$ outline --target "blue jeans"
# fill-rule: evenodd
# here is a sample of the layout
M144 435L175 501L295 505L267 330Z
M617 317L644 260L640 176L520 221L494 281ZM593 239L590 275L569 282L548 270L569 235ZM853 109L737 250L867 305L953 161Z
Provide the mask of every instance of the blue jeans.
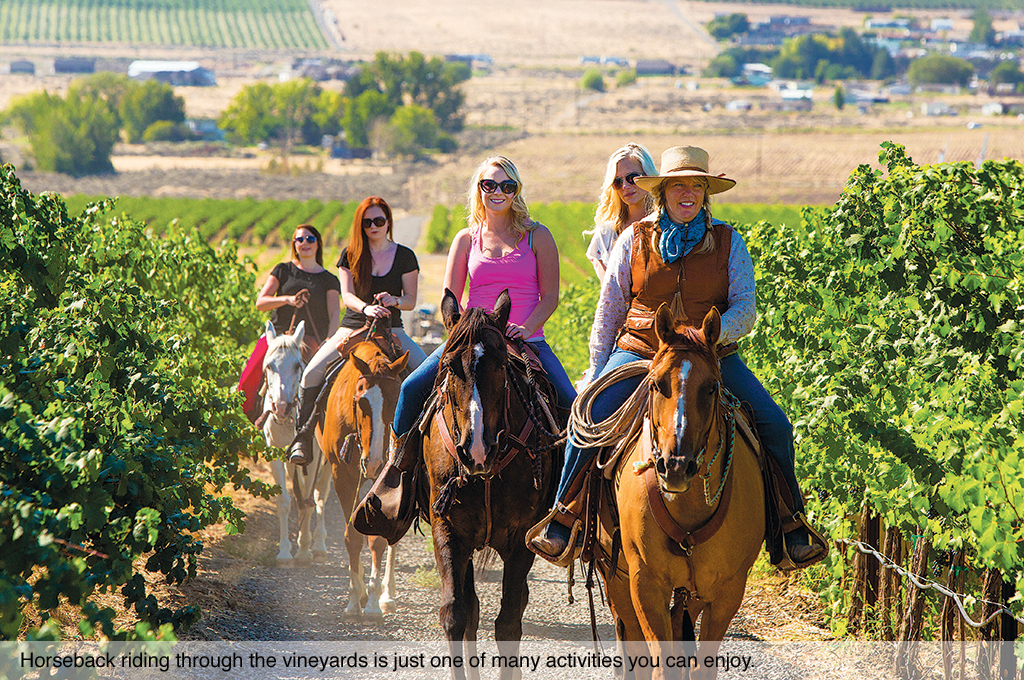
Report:
M721 359L721 371L724 386L738 398L749 404L754 412L756 427L763 445L778 462L794 499L796 512L802 512L804 508L794 471L795 458L792 426L787 417L736 353ZM607 418L632 394L643 379L643 375L621 381L609 386L593 400L592 419L596 423ZM566 493L572 481L586 466L596 453L598 449L582 449L569 442L566 448L565 461L556 497L557 502L564 502ZM611 355L601 375L627 363L642 359L640 355L616 348Z
M439 369L441 357L446 343L443 343L430 355L403 381L394 417L394 428L397 435L401 436L409 432L413 427L432 391ZM544 340L530 341L530 345L537 353L540 361L556 391L559 406L568 409L577 395L572 383L560 362Z

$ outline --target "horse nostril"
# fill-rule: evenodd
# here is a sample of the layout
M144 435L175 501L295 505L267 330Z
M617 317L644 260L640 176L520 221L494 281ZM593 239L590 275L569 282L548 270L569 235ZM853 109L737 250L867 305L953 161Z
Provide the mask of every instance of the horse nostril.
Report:
M690 460L686 467L686 478L692 478L697 474L698 470L698 466L694 460Z
M667 464L664 458L659 457L655 462L655 466L656 472L660 475L664 476L667 472Z

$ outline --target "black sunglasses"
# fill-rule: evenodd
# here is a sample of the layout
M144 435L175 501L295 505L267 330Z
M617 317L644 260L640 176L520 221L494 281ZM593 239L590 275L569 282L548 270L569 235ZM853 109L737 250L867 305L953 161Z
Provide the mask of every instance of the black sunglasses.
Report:
M506 195L510 195L514 194L518 187L517 182L511 179L500 182L500 183L490 179L483 179L479 181L479 188L485 193L489 194L494 192L500 188L501 192Z
M379 216L374 218L363 218L362 222L362 226L364 229L368 228L372 225L378 227L383 227L387 222L387 218L383 216Z
M297 236L293 238L296 243L304 243L302 242L311 243L316 243L318 239L315 235L310 235L306 236Z
M612 182L613 187L618 190L622 189L625 184L636 186L635 180L639 177L644 176L640 173L634 173L629 173L623 177L615 177Z

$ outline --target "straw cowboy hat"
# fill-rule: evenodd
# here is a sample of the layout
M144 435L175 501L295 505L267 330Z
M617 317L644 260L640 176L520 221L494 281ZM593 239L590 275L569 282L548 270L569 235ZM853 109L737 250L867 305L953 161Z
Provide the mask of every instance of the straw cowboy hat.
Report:
M667 179L678 177L704 177L708 183L707 194L717 194L728 190L736 185L736 181L725 177L724 173L719 175L713 175L709 173L709 156L707 151L698 147L688 146L680 146L670 148L664 151L661 157L661 174L657 176L643 176L635 178L635 184L648 192L652 191Z

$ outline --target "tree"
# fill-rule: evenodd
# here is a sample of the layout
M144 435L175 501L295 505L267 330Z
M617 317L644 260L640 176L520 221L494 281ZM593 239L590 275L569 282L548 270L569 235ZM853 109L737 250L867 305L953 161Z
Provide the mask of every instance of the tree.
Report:
M158 121L166 121L176 125L185 121L185 105L184 98L176 95L170 85L152 79L139 84L133 84L121 99L119 110L122 123L129 142L136 143L142 141L143 135L150 126Z
M991 17L986 9L979 7L974 12L972 17L973 21L973 27L968 39L972 42L987 45L991 45L995 44L996 32L993 27Z
M915 84L958 84L965 87L974 71L972 64L963 59L941 54L930 54L911 62L907 75L908 79Z
M389 123L392 133L388 152L397 155L419 155L423 150L436 148L439 140L440 129L434 113L428 109L414 104L400 107L395 111Z
M846 102L845 94L841 85L837 85L834 92L833 97L833 101L835 105L838 110L842 110Z
M375 121L388 119L393 114L394 110L384 93L368 89L347 105L342 123L349 146L357 148L364 148L370 145L369 133Z
M254 143L262 141L274 141L279 145L283 163L287 164L292 147L298 142L317 143L325 129L335 132L340 128L340 112L344 104L337 96L325 96L322 88L310 79L302 78L272 85L259 83L243 88L218 119L218 124L236 140L246 143Z
M875 52L872 62L870 73L870 78L876 80L883 80L896 74L896 65L890 53L885 49L880 49Z
M712 21L707 24L707 30L709 34L718 40L725 40L735 35L740 35L749 32L749 23L747 15L742 13L733 13L726 16L715 17Z
M346 96L354 101L366 92L372 91L384 94L393 111L403 105L412 103L433 111L442 130L452 132L460 131L463 121L461 111L466 95L457 87L471 76L471 70L465 62L445 62L439 57L425 58L421 52L411 52L405 57L381 51L376 54L373 61L363 66L358 73L346 83Z
M96 92L71 87L66 99L44 92L31 94L15 100L7 112L7 118L20 127L28 137L31 153L39 170L64 173L76 176L113 171L110 156L119 135L118 117L108 102Z
M581 88L599 92L604 92L606 88L603 76L600 70L592 67L585 72L581 80Z
M1013 61L1004 61L997 65L991 72L989 76L989 82L993 84L1002 83L1010 83L1016 85L1024 84L1024 75L1017 64Z

